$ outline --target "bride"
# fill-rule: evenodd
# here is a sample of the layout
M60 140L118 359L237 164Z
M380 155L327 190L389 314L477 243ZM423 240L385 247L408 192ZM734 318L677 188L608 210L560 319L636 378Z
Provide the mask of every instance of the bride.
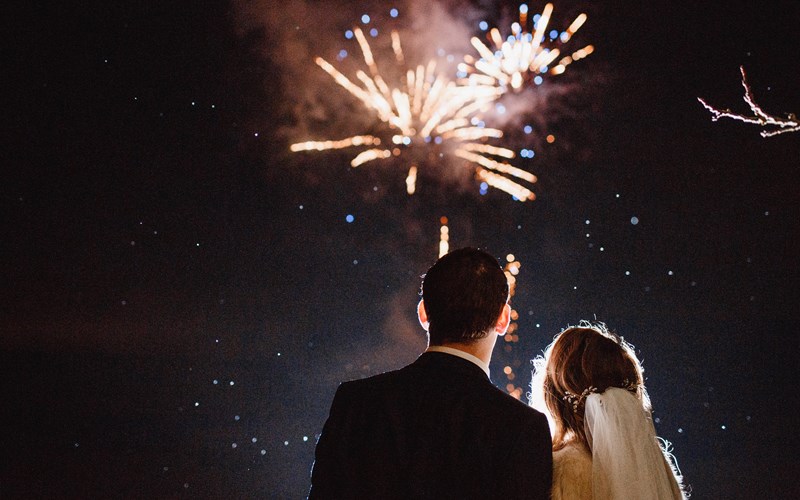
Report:
M563 330L540 356L533 360L534 370L530 404L548 417L553 435L554 465L552 499L687 499L681 487L682 478L673 457L668 451L669 443L657 438L651 417L650 401L643 383L643 370L631 345L607 330L604 324L582 321L579 325Z

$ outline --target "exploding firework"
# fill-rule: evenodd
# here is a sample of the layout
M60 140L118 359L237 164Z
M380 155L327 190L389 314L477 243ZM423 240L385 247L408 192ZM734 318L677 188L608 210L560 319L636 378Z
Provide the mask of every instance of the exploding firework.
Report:
M461 85L437 71L435 60L406 71L399 85L390 86L380 72L367 39L358 27L352 30L359 44L368 72L357 70L358 85L320 56L314 61L339 84L371 111L391 130L391 139L370 135L356 135L341 140L309 141L291 144L291 151L317 151L355 147L365 148L351 160L351 167L357 167L370 161L398 157L411 148L433 145L440 146L449 154L459 158L475 168L476 178L490 186L504 191L522 201L535 199L534 193L517 181L536 182L536 176L504 161L515 156L513 150L486 144L487 139L503 137L502 130L484 127L477 115L501 95L503 91L495 86L472 82ZM402 69L405 59L397 32L392 32L392 46L397 66ZM406 182L407 193L415 193L418 166L416 160L410 164Z
M553 4L547 3L541 13L533 16L533 33L526 31L528 22L528 9L526 4L520 5L520 22L514 22L511 27L511 34L504 41L497 27L489 30L489 38L494 47L494 51L476 36L470 40L480 56L479 60L470 55L465 56L465 61L459 65L459 70L469 83L498 86L505 91L518 91L523 88L526 82L542 83L541 74L548 73L555 75L563 73L568 65L591 54L594 50L593 45L588 45L568 55L561 57L555 65L551 66L561 54L561 50L553 45L557 43L561 45L566 44L587 19L586 14L579 14L566 30L560 33L556 30L546 31L553 9Z

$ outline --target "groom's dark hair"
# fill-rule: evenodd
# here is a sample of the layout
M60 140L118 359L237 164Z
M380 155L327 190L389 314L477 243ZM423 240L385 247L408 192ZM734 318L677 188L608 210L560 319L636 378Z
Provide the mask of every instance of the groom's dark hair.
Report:
M421 292L429 324L430 345L440 345L448 341L468 343L486 336L490 333L507 301L509 289L507 279L497 260L486 252L473 248L463 248L453 251L440 258L423 277Z

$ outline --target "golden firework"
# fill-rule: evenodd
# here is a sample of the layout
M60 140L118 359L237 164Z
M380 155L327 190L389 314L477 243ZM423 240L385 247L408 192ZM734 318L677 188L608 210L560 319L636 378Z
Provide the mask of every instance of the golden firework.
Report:
M484 144L487 139L503 137L502 131L484 126L478 115L502 94L502 90L496 86L473 81L460 84L439 72L435 60L405 70L405 60L398 32L392 32L392 47L397 65L405 76L390 85L380 72L371 48L364 34L358 27L352 31L360 47L367 70L358 70L355 75L356 83L323 58L317 57L314 62L391 129L391 137L382 138L371 135L356 135L340 140L308 141L291 144L291 151L317 151L355 147L364 148L349 162L353 168L372 161L400 156L407 148L432 144L441 146L451 155L464 160L475 168L476 177L490 186L504 191L522 201L535 199L534 192L513 179L536 183L535 175L504 162L516 155L509 149ZM418 164L411 162L406 180L407 193L415 193Z
M504 40L497 28L492 28L488 34L493 50L478 37L472 37L471 42L479 54L479 58L467 54L458 69L467 76L465 80L473 84L496 85L505 91L509 90L516 91L521 90L526 82L532 80L538 83L537 76L544 73L556 75L563 73L568 65L591 54L594 50L593 45L588 45L568 55L561 57L561 50L553 44L566 44L587 20L586 14L579 14L566 30L555 36L549 36L546 32L554 6L548 2L540 15L534 16L533 25L533 33L527 30L528 18L528 9L526 4L520 5L520 20L511 25L511 35Z

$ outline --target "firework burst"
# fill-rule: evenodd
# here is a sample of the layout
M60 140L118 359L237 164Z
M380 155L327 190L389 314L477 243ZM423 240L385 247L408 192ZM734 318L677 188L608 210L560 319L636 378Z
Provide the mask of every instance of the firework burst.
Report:
M356 74L357 84L320 56L314 61L340 85L377 116L391 131L391 138L371 135L356 135L339 140L309 141L291 144L290 151L317 151L358 147L362 149L351 161L351 166L356 167L375 160L398 157L411 148L436 145L475 168L475 177L488 185L506 192L522 201L535 199L535 194L516 180L534 183L537 179L533 174L513 166L504 161L515 157L514 151L484 143L487 139L503 137L502 131L484 126L477 116L503 93L497 86L473 82L458 84L437 70L435 61L405 70L399 84L389 85L380 72L367 39L359 28L352 30L359 44L367 70L358 70ZM397 67L404 69L405 60L398 33L392 32L392 46ZM418 168L417 161L412 161L406 179L407 193L415 193Z
M528 19L528 9L526 4L521 5L519 22L514 22L511 26L511 34L504 40L497 28L492 28L488 35L494 50L490 49L478 36L471 39L472 46L478 51L479 59L467 54L459 67L459 71L466 76L467 81L474 84L495 85L506 91L520 91L528 81L541 82L541 74L549 73L555 75L563 73L568 65L591 54L594 50L593 45L588 45L570 54L561 57L561 50L555 44L562 45L568 42L588 18L585 13L577 16L567 29L559 34L556 30L547 31L547 26L552 16L553 4L547 3L541 13L533 17L533 33L527 31Z

